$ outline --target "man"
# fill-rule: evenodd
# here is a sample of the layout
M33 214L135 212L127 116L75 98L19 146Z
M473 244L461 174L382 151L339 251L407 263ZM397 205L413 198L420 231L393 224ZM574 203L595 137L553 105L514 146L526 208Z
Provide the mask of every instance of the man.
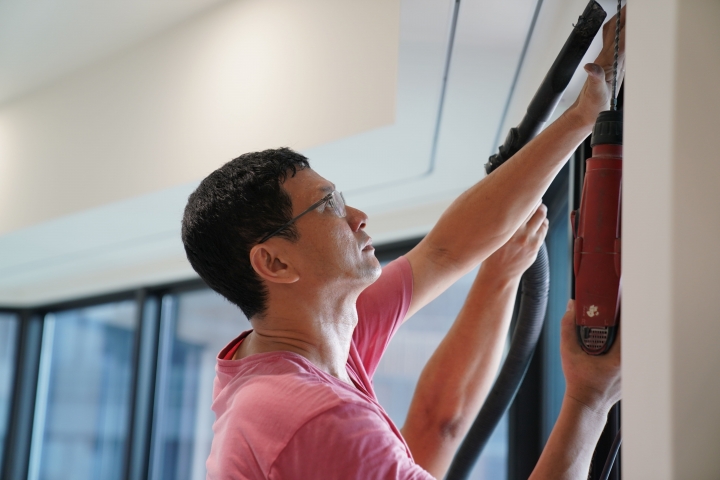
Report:
M243 155L210 174L190 197L183 221L183 241L191 264L211 287L239 306L250 320L254 330L242 334L220 353L214 394L215 436L208 464L208 478L432 478L412 457L410 443L420 462L439 475L445 470L450 449L439 436L423 437L422 415L412 414L404 430L408 443L380 407L372 389L371 378L388 341L402 322L506 243L530 219L545 216L542 206L538 215L538 201L571 152L589 133L597 115L609 102L608 79L612 61L612 29L605 28L603 49L595 64L587 65L588 79L576 103L502 167L458 197L419 246L381 271L365 228L367 216L346 204L334 185L310 169L306 159L287 148ZM619 361L617 354L601 359L586 359L569 340L572 319L569 312L564 319L563 361L568 385L561 415L533 476L537 478L580 478L587 469L589 457L610 406L619 399ZM440 355L442 369L469 368L449 355ZM450 416L451 425L466 425L469 409L460 409L462 418ZM433 389L419 388L414 406L427 402L423 395ZM439 407L425 403L432 419ZM620 66L625 60L621 42Z

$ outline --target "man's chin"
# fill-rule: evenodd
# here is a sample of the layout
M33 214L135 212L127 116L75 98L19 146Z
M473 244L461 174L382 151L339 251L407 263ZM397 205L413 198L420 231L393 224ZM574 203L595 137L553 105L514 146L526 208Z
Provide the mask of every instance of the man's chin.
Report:
M371 265L368 265L364 273L363 278L368 279L368 286L375 282L380 276L382 271L382 268L378 259L373 255L372 259L373 261Z

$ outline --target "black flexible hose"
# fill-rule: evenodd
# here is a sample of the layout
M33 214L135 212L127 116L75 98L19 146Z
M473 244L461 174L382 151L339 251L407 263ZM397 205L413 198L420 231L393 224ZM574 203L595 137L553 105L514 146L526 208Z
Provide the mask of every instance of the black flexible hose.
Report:
M600 476L600 480L608 480L611 473L618 453L622 442L621 430L619 428L612 445L605 464L602 472Z
M534 263L523 275L520 286L521 296L517 323L511 341L511 346L502 368L484 404L454 458L447 475L448 479L457 480L467 478L477 459L517 392L524 377L535 349L542 328L548 300L549 288L549 264L546 246L543 244Z
M486 168L488 175L516 153L529 141L537 135L552 114L590 45L603 24L607 14L595 0L590 0L542 82L531 101L523 118L517 127L511 128L503 144L499 148L499 152L489 158Z
M549 290L549 266L546 246L543 244L534 263L525 273L521 281L521 301L509 352L489 395L454 458L446 476L446 480L462 480L467 479L488 440L502 417L512 402L523 380L536 346L544 322ZM595 0L590 0L584 11L532 100L523 119L517 127L511 129L498 154L491 156L485 167L488 174L498 168L536 135L552 113L587 50L603 23L607 14Z

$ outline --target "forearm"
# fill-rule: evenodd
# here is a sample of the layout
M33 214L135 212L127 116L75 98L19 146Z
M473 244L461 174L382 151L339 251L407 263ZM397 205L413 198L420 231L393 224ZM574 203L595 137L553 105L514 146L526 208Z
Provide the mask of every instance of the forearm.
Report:
M468 270L488 256L507 241L525 219L534 211L542 196L569 156L590 132L593 124L572 107L497 170L469 189L452 204L424 240L431 251L438 251L452 263L459 265L461 269Z
M551 479L556 480L583 480L587 478L593 453L606 422L608 408L600 410L594 410L576 400L569 395L565 395L558 419L539 460L529 480Z
M447 334L429 360L422 373L413 398L403 433L417 463L439 479L444 475L456 450L478 412L491 387L500 362L512 314L519 277L508 277L484 264L472 287L463 309Z

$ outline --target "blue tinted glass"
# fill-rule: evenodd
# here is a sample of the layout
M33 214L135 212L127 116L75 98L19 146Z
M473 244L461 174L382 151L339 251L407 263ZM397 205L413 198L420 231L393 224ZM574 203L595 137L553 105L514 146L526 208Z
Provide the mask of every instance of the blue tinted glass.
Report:
M7 433L9 416L9 410L12 397L12 389L14 376L16 365L16 338L18 326L18 321L17 316L9 314L0 313L0 470L2 470L2 452L4 452L5 441Z
M559 414L565 389L565 382L560 360L560 321L565 311L570 294L571 266L571 253L568 198L566 195L563 200L557 207L553 209L555 214L550 219L550 227L546 239L550 264L550 288L544 336L543 408L542 429L544 442L548 438Z
M477 269L462 278L431 303L418 312L400 328L390 343L373 379L374 388L380 402L397 426L401 427L405 422L416 384L425 365L459 313L477 273ZM469 479L500 479L507 478L508 425L506 413L488 443Z
M33 433L29 480L94 479L112 480L122 478L128 435L132 373L132 356L137 317L135 301L128 301L45 315Z
M205 462L210 452L214 414L211 409L213 385L217 355L223 347L242 332L251 328L246 318L238 308L211 290L201 290L164 298L161 333L160 362L158 369L156 414L153 434L153 445L151 475L151 480L201 480L206 478Z

